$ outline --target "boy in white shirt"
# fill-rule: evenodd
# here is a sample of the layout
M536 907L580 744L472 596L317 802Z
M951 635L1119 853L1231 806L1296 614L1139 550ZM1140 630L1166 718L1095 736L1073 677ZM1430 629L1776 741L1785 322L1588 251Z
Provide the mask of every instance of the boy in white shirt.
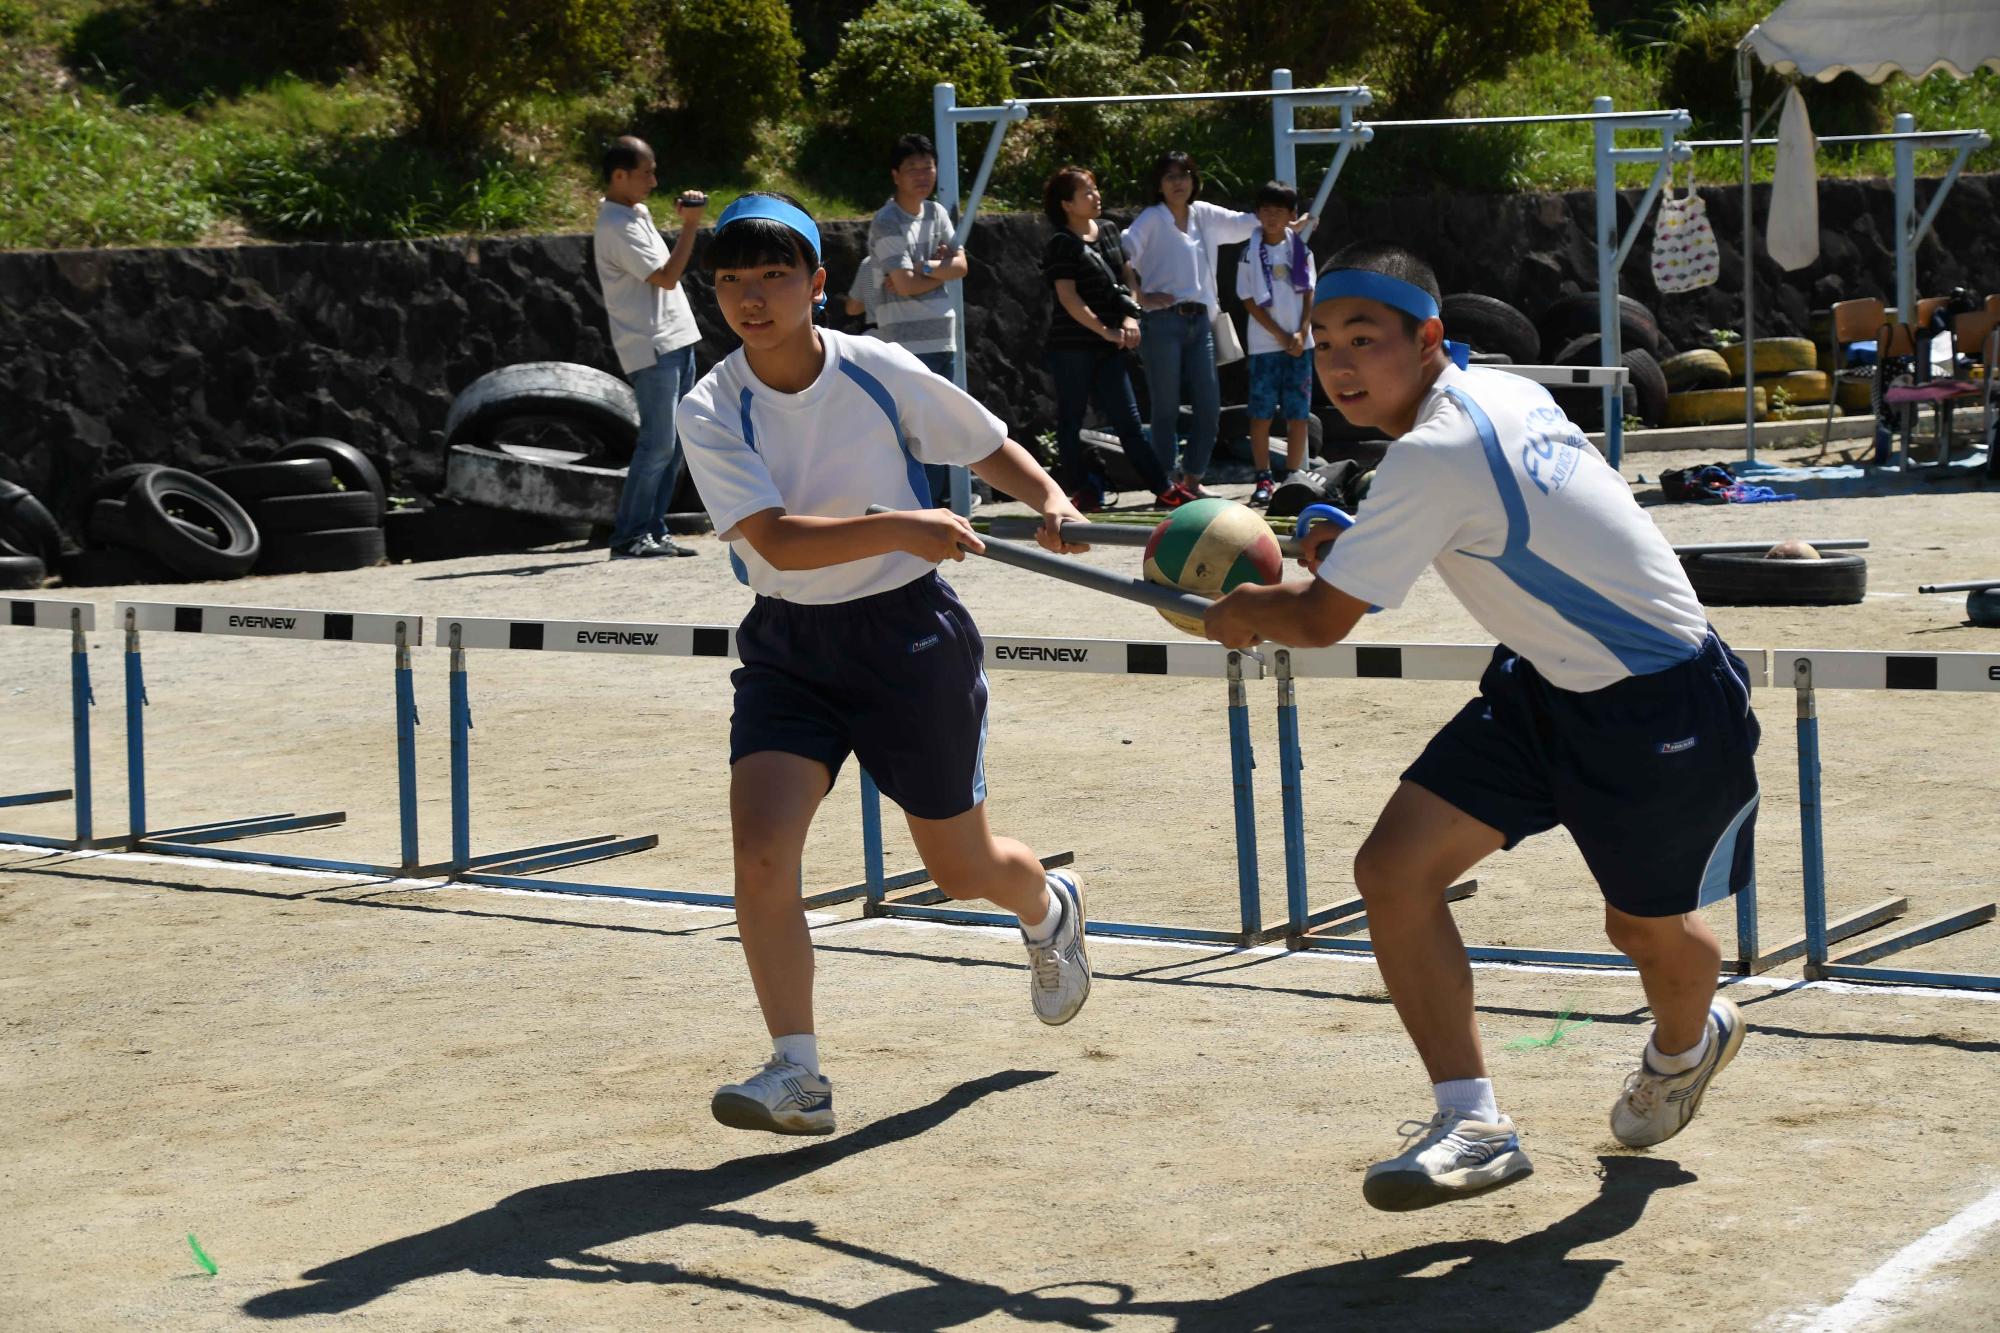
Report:
M1611 1113L1613 1135L1628 1147L1652 1146L1677 1134L1697 1111L1710 1081L1733 1057L1745 1033L1736 1005L1716 995L1721 949L1696 910L1751 883L1758 731L1744 666L1713 632L1667 540L1633 500L1628 486L1536 384L1494 369L1463 367L1438 318L1439 288L1429 266L1391 245L1351 245L1332 260L1314 289L1315 363L1323 388L1348 419L1394 436L1362 512L1344 534L1325 524L1305 546L1311 581L1240 589L1219 600L1206 619L1209 637L1236 648L1268 638L1302 647L1334 644L1350 632L1371 604L1395 608L1427 565L1500 642L1475 698L1434 737L1395 791L1354 861L1379 968L1433 1083L1436 1115L1409 1134L1404 1151L1368 1169L1363 1197L1387 1211L1419 1208L1509 1185L1532 1172L1511 1120L1500 1113L1481 1053L1470 968L1443 893L1480 859L1560 823L1571 832L1605 899L1606 934L1637 966L1656 1027Z
M1255 483L1249 503L1260 507L1269 504L1278 481L1305 467L1311 394L1312 363L1307 353L1313 270L1311 257L1297 223L1298 191L1284 182L1270 181L1259 190L1254 204L1261 232L1248 241L1238 265L1237 293L1250 317L1248 332L1248 410ZM1281 416L1287 424L1285 467L1274 480L1270 459L1270 433L1274 416Z
M798 890L804 840L816 810L850 752L906 814L915 846L940 889L956 898L986 897L1020 918L1030 958L1030 994L1037 1017L1052 1026L1070 1021L1090 991L1081 884L1067 871L1045 872L1029 847L989 832L983 764L987 693L980 633L934 565L984 548L966 518L931 506L923 464L963 464L1004 492L1036 503L1045 520L1037 539L1052 551L1080 551L1060 538L1060 522L1081 520L1059 487L978 403L896 344L814 327L825 284L817 224L784 195L745 194L724 211L706 253L722 317L743 342L684 398L677 417L695 479L739 575L759 596L738 631L730 797L738 924L754 988L775 1050L761 1072L716 1091L711 1110L724 1125L787 1134L828 1134L835 1128L830 1082L820 1072L812 1009L813 954ZM871 504L902 511L869 516Z

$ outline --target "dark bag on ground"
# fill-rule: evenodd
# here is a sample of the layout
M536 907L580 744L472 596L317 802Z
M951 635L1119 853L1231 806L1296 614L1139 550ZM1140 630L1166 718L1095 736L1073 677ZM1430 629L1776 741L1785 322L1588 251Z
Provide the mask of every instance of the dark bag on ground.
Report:
M1366 469L1357 461L1349 459L1336 461L1292 474L1274 493L1267 509L1269 517L1295 517L1307 506L1317 503L1332 504L1351 514L1356 511L1373 476L1372 469Z
M1736 484L1736 479L1726 463L1717 462L1709 465L1665 470L1660 474L1660 484L1664 500L1671 503L1728 503L1727 490Z

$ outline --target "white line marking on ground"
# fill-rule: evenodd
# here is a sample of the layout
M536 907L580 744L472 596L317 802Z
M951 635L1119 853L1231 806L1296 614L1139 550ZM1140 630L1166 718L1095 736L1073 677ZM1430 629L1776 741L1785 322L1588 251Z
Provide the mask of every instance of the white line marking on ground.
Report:
M345 881L349 887L373 886L417 890L457 889L461 891L573 900L593 895L456 883L445 879L388 879L364 874L257 865L195 857L93 850L72 851L0 842L0 853L8 852L197 867L249 873ZM1822 991L1835 994L1902 996L2000 1004L2000 993L1913 986L1879 985L1760 976L1723 976L1720 985L1786 991ZM1096 947L1132 946L1208 954L1224 953L1336 964L1375 964L1372 954L1288 949L1281 946L1235 947L1227 944L1094 935L1092 942ZM888 917L843 920L830 913L808 911L805 918L825 935L888 927L910 932L972 932L1018 941L1018 931L1011 927L967 925ZM1635 978L1636 970L1623 968L1588 968L1478 961L1470 965L1476 970L1573 977ZM733 914L732 908L601 896L597 901L684 912Z
M1795 1317L1803 1333L1844 1333L1886 1316L1910 1312L1910 1302L1930 1272L1965 1248L1981 1231L2000 1222L2000 1187L1994 1190L1904 1248L1852 1286L1839 1303L1828 1309L1803 1312Z

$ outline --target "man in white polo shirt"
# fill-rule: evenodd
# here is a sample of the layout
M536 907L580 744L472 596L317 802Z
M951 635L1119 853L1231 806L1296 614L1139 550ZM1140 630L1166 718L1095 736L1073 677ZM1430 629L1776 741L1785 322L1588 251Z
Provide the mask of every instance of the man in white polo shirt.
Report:
M707 202L700 191L683 192L676 204L683 226L670 252L644 201L657 186L656 158L645 141L626 135L616 140L603 156L605 195L600 204L595 231L595 258L615 352L637 396L641 425L617 511L611 542L611 559L694 555L694 551L668 539L664 519L683 470L675 427L675 409L696 378L695 348L700 336L686 295L680 286Z

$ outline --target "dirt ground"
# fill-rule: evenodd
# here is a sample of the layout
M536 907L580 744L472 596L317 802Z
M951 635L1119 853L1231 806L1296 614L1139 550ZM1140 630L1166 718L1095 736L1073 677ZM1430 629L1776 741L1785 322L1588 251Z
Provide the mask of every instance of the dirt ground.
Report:
M1684 1327L1986 1329L2000 1323L2000 1227L1975 1232L1909 1286L1867 1285L1892 1256L2000 1189L2000 1143L1983 1130L2000 1066L2000 1003L1946 994L1794 985L1795 967L1735 987L1752 1032L1690 1131L1647 1155L1617 1149L1604 1117L1647 1032L1637 980L1621 973L1482 968L1481 1012L1503 1105L1521 1123L1536 1179L1480 1201L1398 1217L1362 1205L1357 1173L1429 1107L1422 1076L1368 959L1099 941L1093 1000L1069 1028L1044 1030L1028 1009L1019 943L1004 933L819 914L820 1029L843 1132L804 1146L727 1131L707 1116L708 1092L761 1060L765 1043L727 911L0 846L0 1062L8 1127L0 1154L0 1295L10 1329L318 1327L351 1312L386 1328L1062 1327L1148 1329ZM598 882L727 892L726 662L477 652L472 655L474 853L602 834L658 833L659 848L569 873ZM988 765L994 823L1046 851L1074 849L1098 917L1231 927L1236 904L1223 682L995 671ZM396 853L391 649L151 634L146 641L149 822L159 826L279 811L346 810L344 826L233 845L380 862ZM1993 899L1999 700L1991 694L1822 693L1828 884L1835 912L1906 895L1911 921ZM195 587L93 590L97 833L125 827L117 598L418 613L733 624L748 603L712 538L694 561L612 563L577 549ZM2000 637L1965 623L1962 596L1916 596L1917 583L2000 575L2000 500L1991 489L1917 485L1897 496L1651 512L1675 541L1866 536L1871 596L1851 608L1715 610L1733 645L2000 652ZM1317 679L1300 685L1313 902L1347 896L1351 855L1406 763L1470 685ZM1594 887L1560 833L1483 864L1460 927L1477 942L1600 948ZM63 636L0 632L0 792L67 785L69 732ZM1146 609L974 561L948 572L987 632L1160 640L1174 634ZM1761 691L1760 924L1767 944L1801 929L1792 694ZM424 859L448 855L446 653L428 645L416 656ZM1265 919L1284 908L1272 685L1251 691ZM1363 625L1371 641L1480 643L1486 636L1429 574L1404 608ZM851 773L830 798L808 851L810 889L860 877L859 828ZM2000 925L1898 955L1910 965L2000 970ZM69 805L0 809L0 828L66 835ZM1551 1048L1507 1049L1569 1009L1592 1020ZM1627 460L1628 476L1691 460L1650 454ZM891 815L890 868L915 863ZM1098 551L1091 562L1133 570L1135 552ZM192 1232L220 1270L196 1267Z

